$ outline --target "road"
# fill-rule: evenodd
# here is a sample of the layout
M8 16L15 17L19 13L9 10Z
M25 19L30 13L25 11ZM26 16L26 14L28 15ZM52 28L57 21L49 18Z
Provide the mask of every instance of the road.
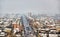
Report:
M30 26L28 20L27 22L27 17L23 15L21 18L23 26L24 26L24 37L30 37L28 35L32 32L32 28Z

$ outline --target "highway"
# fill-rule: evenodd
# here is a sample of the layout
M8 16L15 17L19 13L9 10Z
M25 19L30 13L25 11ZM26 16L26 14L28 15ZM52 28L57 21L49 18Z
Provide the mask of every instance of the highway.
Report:
M30 37L28 35L32 32L32 28L29 26L29 22L27 21L27 17L23 15L21 18L23 26L24 26L24 37Z

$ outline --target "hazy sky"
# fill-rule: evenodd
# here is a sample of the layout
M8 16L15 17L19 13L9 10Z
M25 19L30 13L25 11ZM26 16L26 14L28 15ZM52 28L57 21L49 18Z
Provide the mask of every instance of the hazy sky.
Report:
M8 13L18 13L23 14L24 13L25 14L29 12L31 12L35 14L39 14L37 13L42 14L44 14L53 15L57 13L59 13L59 9L57 8L59 8L59 4L58 0L0 0L0 14L3 13L1 14L5 13L3 14Z

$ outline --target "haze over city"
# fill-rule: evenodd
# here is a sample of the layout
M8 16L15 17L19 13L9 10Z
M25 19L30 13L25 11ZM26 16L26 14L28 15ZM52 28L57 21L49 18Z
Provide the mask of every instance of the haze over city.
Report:
M60 37L60 0L0 0L0 37Z
M16 14L17 13L21 14L25 14L29 12L32 12L34 14L45 14L52 15L59 14L59 3L60 5L59 0L0 0L0 14L4 14L8 13L9 14L13 13Z

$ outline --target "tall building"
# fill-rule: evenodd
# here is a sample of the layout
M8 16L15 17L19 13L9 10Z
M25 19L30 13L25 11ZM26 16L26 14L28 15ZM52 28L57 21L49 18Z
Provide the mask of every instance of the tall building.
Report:
M30 12L29 11L28 16L32 16L32 13Z

